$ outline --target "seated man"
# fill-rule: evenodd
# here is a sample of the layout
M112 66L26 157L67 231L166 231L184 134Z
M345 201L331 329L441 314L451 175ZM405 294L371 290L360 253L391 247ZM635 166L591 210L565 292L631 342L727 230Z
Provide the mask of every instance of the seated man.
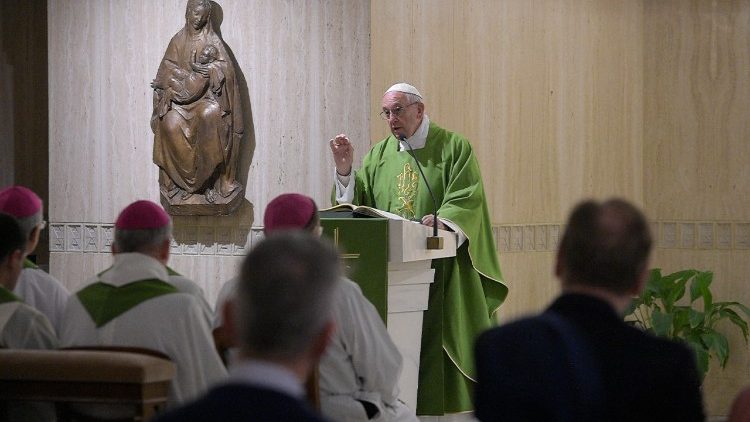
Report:
M323 421L304 400L304 382L315 366L331 338L334 328L331 312L334 291L339 283L341 267L336 250L330 245L304 232L273 234L250 251L242 266L237 293L224 309L224 322L233 334L240 348L238 361L232 368L229 382L213 389L201 399L156 418L158 422L179 421Z
M17 296L12 293L21 273L26 253L26 237L16 220L11 216L0 213L0 348L17 349L53 349L57 347L57 338L53 328L47 318L38 311L22 302Z
M20 276L13 293L27 304L45 315L55 329L59 331L59 322L70 294L66 288L56 279L26 259ZM36 247L45 224L42 218L43 208L42 200L32 191L22 186L13 186L0 191L0 211L16 218L27 240L25 251L26 255L31 254Z
M641 212L625 201L614 199L601 203L590 201L581 203L572 211L559 247L555 271L562 284L562 295L541 315L521 320L484 332L477 341L475 351L478 381L475 393L476 416L479 420L532 421L704 421L700 385L694 355L685 345L655 337L625 323L621 314L643 289L649 272L648 265L651 240L647 221Z
M171 283L166 264L169 257L171 230L171 219L160 206L148 201L137 201L124 209L116 220L113 246L114 262L111 267L88 281L87 286L71 297L65 312L60 336L62 347L83 346L127 346L153 349L168 355L176 365L176 375L170 387L169 406L196 397L214 383L226 377L226 371L214 348L206 312L198 297Z
M372 420L395 421L418 421L414 412L398 399L398 381L402 367L402 359L375 307L364 297L359 286L344 276L335 293L333 313L337 328L331 343L319 364L321 410L324 416L335 421L361 421ZM322 231L315 202L311 198L298 194L283 194L272 200L266 208L264 220L264 233L268 235L282 230L301 229L318 236ZM233 289L231 280L222 287L219 299L230 294ZM217 302L217 313L222 305Z

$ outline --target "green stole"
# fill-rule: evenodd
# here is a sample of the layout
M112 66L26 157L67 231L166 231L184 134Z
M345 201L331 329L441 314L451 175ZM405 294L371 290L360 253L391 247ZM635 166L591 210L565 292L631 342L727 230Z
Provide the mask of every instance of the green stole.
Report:
M179 291L172 285L159 279L148 279L132 282L118 287L99 281L88 286L77 293L78 298L95 323L98 328L143 302L150 299Z
M438 216L457 223L468 239L457 251L457 257L433 260L432 267L436 270L435 281L430 288L429 307L424 316L420 364L417 415L437 415L473 410L472 391L476 376L473 358L473 346L477 335L496 324L495 314L509 291L503 281L496 250L479 167L470 145L464 138L430 123L426 146L414 151L437 198ZM392 135L374 146L364 157L361 169L355 173L355 191L353 203L373 207L395 213L410 219L433 213L433 202L419 174L413 158L406 152L398 152L398 142Z
M22 302L22 300L8 289L2 286L0 286L0 304L2 304L10 302Z
M24 259L23 266L24 269L38 269L39 267L29 259Z

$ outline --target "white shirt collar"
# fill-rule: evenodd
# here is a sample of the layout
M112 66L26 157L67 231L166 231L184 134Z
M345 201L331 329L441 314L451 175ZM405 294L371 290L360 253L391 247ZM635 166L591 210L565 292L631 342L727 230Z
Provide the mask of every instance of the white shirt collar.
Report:
M425 113L423 116L422 122L418 128L412 136L406 140L412 147L412 149L420 149L425 146L429 128L430 121L428 116ZM399 151L403 151L409 148L403 143L403 142L399 141Z
M169 279L166 267L156 259L150 256L140 253L119 253L114 255L114 264L100 276L99 281L116 286L121 286L135 281L151 279L156 279L168 282Z
M249 359L244 359L231 366L229 371L230 377L230 381L245 383L278 391L300 399L304 398L305 392L303 387L298 378L290 371L282 366L265 361Z

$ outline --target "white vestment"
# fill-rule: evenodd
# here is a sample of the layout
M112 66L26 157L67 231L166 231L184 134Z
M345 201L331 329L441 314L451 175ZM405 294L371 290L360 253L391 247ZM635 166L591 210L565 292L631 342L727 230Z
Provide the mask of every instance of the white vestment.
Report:
M238 281L238 277L236 277L229 280L222 285L218 294L215 307L215 314L212 326L214 329L223 326L223 314L222 314L224 305L228 300L236 294L236 289Z
M415 412L398 399L398 381L402 366L402 358L377 311L368 299L364 297L359 286L349 279L342 278L334 297L333 314L337 329L319 364L321 414L333 421L368 421L363 405L359 400L370 402L381 412L372 421L417 421ZM214 327L222 326L220 309L229 298L236 294L238 279L234 278L223 284L217 299Z
M0 304L0 348L15 349L53 349L57 348L58 340L53 327L48 320L42 313L31 307L21 302L14 301Z
M45 315L33 308L23 303L16 301L0 303L0 348L15 349L55 349L58 345L58 340L51 324ZM31 421L56 421L55 408L51 403L36 402L12 401L6 403L5 414L8 420Z
M24 303L39 311L44 314L55 329L59 332L60 327L59 323L70 294L66 288L56 279L41 269L35 268L24 268L21 272L17 283L13 291L15 295L22 299Z
M176 375L171 384L168 405L172 405L190 400L207 391L210 386L226 378L227 372L216 351L208 321L200 301L192 294L180 292L162 295L144 301L98 328L76 295L70 298L64 315L60 337L62 347L83 346L125 346L149 348L167 354L176 365ZM169 282L166 268L156 260L143 254L116 254L113 267L88 281L87 285L98 281L118 287L134 281L156 279Z
M200 306L208 324L210 327L214 319L214 313L205 297L205 294L203 290L198 284L187 278L181 275L169 275L167 281L181 292L190 294L196 298Z
M378 407L379 414L371 420L380 421L418 421L414 410L409 408L398 399L398 381L402 367L402 357L391 339L383 322L374 306L363 295L359 286L350 280L343 278L339 284L334 298L333 311L336 331L319 364L321 413L326 417L334 421L368 421L365 409L360 401L366 401Z

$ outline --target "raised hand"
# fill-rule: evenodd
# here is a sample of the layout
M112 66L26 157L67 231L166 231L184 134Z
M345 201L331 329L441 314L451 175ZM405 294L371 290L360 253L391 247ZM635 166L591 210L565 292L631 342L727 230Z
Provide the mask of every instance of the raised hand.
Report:
M329 145L332 151L337 173L343 176L349 175L351 172L353 160L353 147L348 138L345 134L340 134L329 141Z

